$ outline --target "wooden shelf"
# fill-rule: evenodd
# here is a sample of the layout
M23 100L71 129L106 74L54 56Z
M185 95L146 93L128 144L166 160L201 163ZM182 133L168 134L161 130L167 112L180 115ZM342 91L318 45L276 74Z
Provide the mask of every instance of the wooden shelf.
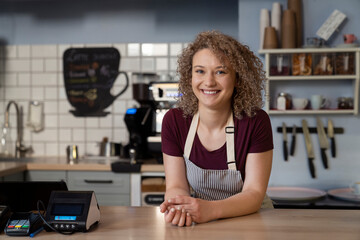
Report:
M282 54L301 53L327 53L346 52L355 52L360 50L360 47L355 47L357 48L301 48L281 49L262 49L257 52L260 54Z
M327 81L336 80L353 80L357 78L357 76L355 75L321 75L313 76L315 75L307 76L302 75L300 76L295 76L289 75L287 76L270 76L269 75L268 80L272 81L276 80L277 81L288 81L297 80L295 81L304 80L319 80L323 81L323 80Z
M340 109L328 110L330 109L324 110L312 110L308 109L310 110L269 110L268 113L274 115L290 115L301 114L305 115L322 114L354 114L354 109Z

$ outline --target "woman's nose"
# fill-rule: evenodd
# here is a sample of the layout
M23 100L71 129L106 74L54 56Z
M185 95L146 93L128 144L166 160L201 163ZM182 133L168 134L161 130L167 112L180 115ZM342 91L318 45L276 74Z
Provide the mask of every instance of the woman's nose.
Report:
M204 79L205 83L205 85L208 86L212 86L216 85L216 83L214 75L211 73L209 75L208 73L205 77L205 81Z

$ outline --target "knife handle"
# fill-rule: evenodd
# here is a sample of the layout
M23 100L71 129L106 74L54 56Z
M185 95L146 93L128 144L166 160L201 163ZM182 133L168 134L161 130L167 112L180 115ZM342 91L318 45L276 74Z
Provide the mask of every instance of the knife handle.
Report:
M290 149L290 155L293 156L294 156L295 147L296 143L296 137L294 136L292 136L292 139Z
M328 163L327 156L325 150L327 149L322 148L321 151L321 156L324 168L327 169L328 169Z
M331 139L330 137L331 143L331 151L332 157L334 157L335 159L336 155L336 150L335 139L333 136Z
M287 141L283 141L283 150L284 160L287 161L288 159L288 154Z
M315 167L313 163L313 158L308 158L309 168L311 175L312 178L316 178L315 173Z

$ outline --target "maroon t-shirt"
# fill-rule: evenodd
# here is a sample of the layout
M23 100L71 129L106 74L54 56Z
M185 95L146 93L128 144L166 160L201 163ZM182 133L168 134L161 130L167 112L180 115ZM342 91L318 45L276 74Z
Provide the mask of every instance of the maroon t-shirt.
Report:
M246 158L248 153L258 153L267 151L273 149L273 141L271 123L268 115L262 110L258 110L255 116L250 118L250 117L245 116L240 120L234 117L235 135L235 152L237 169L240 170L243 180L245 180L245 168ZM161 135L162 139L162 152L171 156L183 156L185 143L192 119L192 117L184 117L182 110L175 108L169 110L166 114L163 119ZM208 151L201 143L196 133L189 158L194 164L203 169L212 169L219 170L228 169L227 162L226 143L218 149L213 151Z

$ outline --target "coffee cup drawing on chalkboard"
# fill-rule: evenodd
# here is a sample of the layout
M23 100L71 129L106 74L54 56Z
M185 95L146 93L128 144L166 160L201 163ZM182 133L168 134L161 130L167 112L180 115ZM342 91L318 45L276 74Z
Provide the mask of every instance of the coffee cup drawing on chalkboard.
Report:
M69 110L75 116L106 116L109 112L103 111L112 104L114 100L124 93L128 87L129 83L128 76L126 72L119 71L120 61L121 57L119 51L115 48L110 47L108 48L70 48L65 51L63 56L64 82L67 97L69 102L76 110ZM122 90L115 95L111 95L111 90L117 78L121 73L125 75L126 84Z

